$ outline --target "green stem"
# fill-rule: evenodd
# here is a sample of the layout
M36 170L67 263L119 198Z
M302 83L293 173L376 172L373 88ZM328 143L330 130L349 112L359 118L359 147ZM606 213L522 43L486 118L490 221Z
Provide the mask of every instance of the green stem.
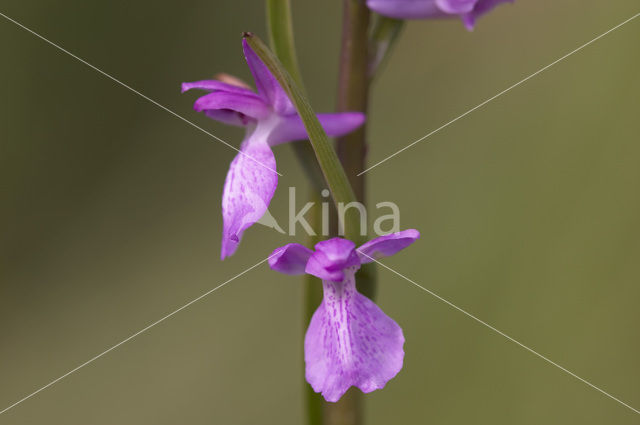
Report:
M274 52L284 67L289 73L298 85L303 89L303 84L295 50L293 34L293 30L290 0L267 0L267 21L269 33L270 44Z
M369 71L369 45L368 34L370 14L363 0L343 0L343 24L338 84L337 111L360 111L366 113L367 109L370 80ZM354 189L358 201L364 204L366 190L365 179L356 174L365 169L366 149L367 151L365 126L339 139L336 146L339 158L346 171L349 180ZM363 423L363 394L352 387L338 402L325 405L325 425L359 425ZM369 264L359 270L356 279L359 291L371 298L375 292L375 269ZM362 234L354 240L358 245L365 241Z
M318 278L309 274L305 274L304 279L304 332L309 324L314 313L323 300L323 294L322 281ZM311 386L305 381L304 386L305 390L306 412L308 425L321 425L325 423L324 418L324 406L326 403L321 395L315 392ZM311 219L311 225L316 232L316 236L309 237L310 246L313 246L321 240L321 232L318 230L322 227L321 200L317 191L311 196L312 207L310 211Z
M267 23L271 47L278 58L284 67L304 93L304 86L299 67L294 43L292 19L290 0L267 0L266 6L267 16ZM324 179L320 168L314 154L312 146L308 143L299 142L290 144L304 172L312 184L312 190L319 192L324 188Z
M300 87L304 89L295 51L290 0L267 0L267 20L271 46L285 68ZM312 146L308 143L292 143L295 154L311 182L312 206L310 211L312 228L316 231L316 235L322 234L318 231L322 226L322 216L320 206L321 200L318 193L325 187L322 172L316 160ZM322 285L321 280L307 273L304 278L304 331L311 320L313 314L322 301ZM323 411L325 402L320 394L314 392L312 387L304 382L307 425L322 425L324 421ZM311 236L309 242L311 247L320 241L320 236Z
M345 111L357 111L366 112L367 108L369 84L368 71L368 36L369 12L363 0L344 0L343 7L343 26L338 83L337 106L338 112ZM357 198L361 203L365 198L365 179L356 175L364 169L366 152L365 131L365 125L358 129L339 139L336 145L339 158L347 171L349 180L353 187Z
M250 44L272 71L296 106L310 135L311 145L304 143L294 144L294 150L313 184L312 227L317 230L323 225L317 193L322 189L321 172L325 176L336 202L365 201L365 178L357 178L357 173L365 168L366 144L364 128L341 139L337 146L339 160L349 173L333 173L337 168L328 149L326 136L322 130L312 138L311 130L320 123L310 117L305 117L302 112L306 109L311 112L304 98L304 89L295 52L290 0L267 0L267 18L271 44L277 56L295 84L286 84L286 72L279 75L274 72L278 67L277 59L269 64L269 51L263 51L261 56L249 39ZM370 84L376 72L389 54L402 27L402 22L378 16L368 39L369 13L362 0L345 0L342 45L338 97L338 111L366 111ZM362 394L353 389L347 392L338 403L327 403L308 386L306 386L307 416L309 425L362 425ZM319 279L308 275L305 281L305 323L309 323L312 315L323 298ZM357 280L360 291L371 298L375 295L376 268L368 264L359 271ZM359 243L363 242L362 235L357 230L357 218L354 214L353 221L346 221L347 237ZM297 85L301 99L296 100L292 95ZM348 188L343 194L333 192L336 187ZM314 244L320 239L316 237L309 241ZM335 210L331 222L337 222ZM319 162L314 161L313 154L314 150ZM356 189L349 193L351 185ZM343 182L348 177L349 183ZM333 185L330 177L334 177Z
M370 83L369 27L370 13L363 0L343 0L343 26L337 100L337 111L345 111L349 110L367 112ZM337 152L355 192L358 201L366 204L366 176L357 177L358 173L366 168L366 126L359 129L337 140ZM357 276L358 290L372 299L375 294L375 268L372 264L362 268ZM361 239L357 242L361 243L365 240Z

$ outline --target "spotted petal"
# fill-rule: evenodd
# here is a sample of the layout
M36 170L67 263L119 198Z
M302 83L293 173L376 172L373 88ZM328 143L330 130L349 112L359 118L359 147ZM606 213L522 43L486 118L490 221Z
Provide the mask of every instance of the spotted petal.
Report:
M339 282L323 281L324 293L324 300L313 316L305 337L305 353L306 379L315 391L321 393L327 401L336 402L353 385L366 393L380 389L401 370L404 356L403 346L405 341L401 328L368 298L357 292L354 279L355 267L345 270L345 281Z
M231 163L225 182L222 200L223 230L221 255L222 259L232 255L236 250L244 231L263 216L274 194L277 184L276 162L272 151L266 141L266 137L256 130L252 132L242 144L240 152Z

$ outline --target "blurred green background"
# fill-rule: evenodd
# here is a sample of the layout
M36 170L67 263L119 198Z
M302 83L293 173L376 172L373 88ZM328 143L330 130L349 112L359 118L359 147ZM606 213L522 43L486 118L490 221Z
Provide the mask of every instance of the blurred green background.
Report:
M638 333L640 286L640 79L639 18L369 173L370 202L394 201L401 207L402 228L417 227L424 237L412 248L385 263L633 406L640 407L640 343ZM236 257L219 262L220 194L233 151L4 19L0 19L2 99L1 103L0 182L2 190L0 264L0 410L267 256L275 246L294 240L258 225L247 232ZM263 265L1 416L0 424L302 424L302 290L300 279L278 275ZM639 416L385 270L380 270L379 305L403 327L407 341L404 370L382 390L365 397L368 424L637 424ZM483 18L471 34L457 20L410 23L374 89L370 117L370 163L374 163L638 12L638 1L516 1ZM192 112L193 94L180 95L179 84L225 71L251 80L241 53L240 32L249 30L265 37L263 2L241 0L177 2L4 1L0 11L217 135L237 145L243 133ZM297 45L310 99L318 111L332 111L335 95L341 7L339 2L293 1ZM287 186L297 186L303 200L308 186L289 146L276 149L281 181L270 210L277 219L287 218Z

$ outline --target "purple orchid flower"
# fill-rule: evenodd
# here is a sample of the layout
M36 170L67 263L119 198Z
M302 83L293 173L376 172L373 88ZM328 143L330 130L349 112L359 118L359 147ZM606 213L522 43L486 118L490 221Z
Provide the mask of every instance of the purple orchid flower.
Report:
M239 153L232 162L225 182L222 200L223 230L221 254L222 259L232 255L236 250L244 231L260 219L266 211L277 186L276 161L271 149L274 145L308 138L303 124L293 105L275 78L247 43L243 40L244 55L256 83L257 93L245 87L216 80L205 80L182 84L182 92L192 89L201 89L210 92L196 100L194 107L195 111L203 112L210 118L227 124L246 127L246 134ZM359 127L365 120L365 115L357 111L332 114L319 114L318 117L326 133L330 136L340 136L348 133Z
M322 279L324 295L323 301L313 315L305 337L305 352L306 378L316 393L320 392L328 402L336 402L352 386L356 386L366 393L380 389L401 370L404 356L403 346L405 341L402 330L397 323L390 318L372 301L357 291L355 281L355 274L361 265L394 254L415 242L420 236L417 230L411 229L376 238L366 243L357 249L352 241L340 238L335 238L317 243L313 251L299 244L291 243L275 250L269 260L271 268L285 274L295 275L307 273Z
M443 18L457 15L461 17L464 24L468 30L473 30L477 18L487 13L499 4L507 2L513 2L513 0L367 0L367 6L374 11L382 15L399 19L418 19Z

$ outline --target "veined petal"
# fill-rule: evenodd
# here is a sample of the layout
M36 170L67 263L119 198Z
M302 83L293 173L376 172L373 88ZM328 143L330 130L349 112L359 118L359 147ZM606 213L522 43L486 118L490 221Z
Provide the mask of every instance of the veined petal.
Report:
M304 274L306 265L313 252L312 250L302 245L295 243L290 243L273 251L273 252L269 259L269 264L272 269L285 274L294 275Z
M339 282L345 278L344 269L351 267L359 268L360 261L355 251L355 243L346 239L336 237L331 239L319 242L315 246L315 251L310 258L306 266L305 271L307 273L328 281Z
M462 17L463 22L468 30L473 30L477 18L487 13L493 9L493 8L502 3L513 3L513 0L479 0L475 6L472 11L466 14Z
M438 7L436 0L367 0L367 6L372 10L382 15L398 19L415 19L430 18L446 16L446 13Z
M404 356L403 346L405 341L401 328L368 298L357 292L354 279L355 267L345 270L345 280L339 283L323 281L324 300L313 316L305 337L305 358L306 378L316 392L320 392L328 402L336 402L352 386L356 386L366 393L380 389L401 370Z
M376 238L364 244L356 250L362 264L368 263L381 258L391 256L402 250L415 242L420 237L420 233L414 229L409 229L407 230L387 235Z
M256 128L242 144L240 153L232 161L224 186L222 201L223 227L221 258L223 259L231 255L235 252L245 230L261 218L267 209L277 186L278 176L275 171L276 165L273 153L267 143L266 137Z
M317 116L325 132L331 137L338 137L347 134L361 126L364 122L366 118L365 114L358 112L345 112L343 113L338 113L318 114ZM274 129L269 139L269 144L273 146L282 143L298 140L303 140L308 138L306 130L298 114L281 117L280 123Z
M278 114L287 115L295 113L295 108L278 82L258 56L254 52L245 39L243 39L243 47L245 58L253 76L259 93L265 100L268 104L272 105L274 109Z
M229 92L215 91L198 98L194 104L194 110L199 112L211 110L229 110L237 112L249 117L257 120L265 118L271 113L267 105L256 95L250 92L250 94L242 94Z

